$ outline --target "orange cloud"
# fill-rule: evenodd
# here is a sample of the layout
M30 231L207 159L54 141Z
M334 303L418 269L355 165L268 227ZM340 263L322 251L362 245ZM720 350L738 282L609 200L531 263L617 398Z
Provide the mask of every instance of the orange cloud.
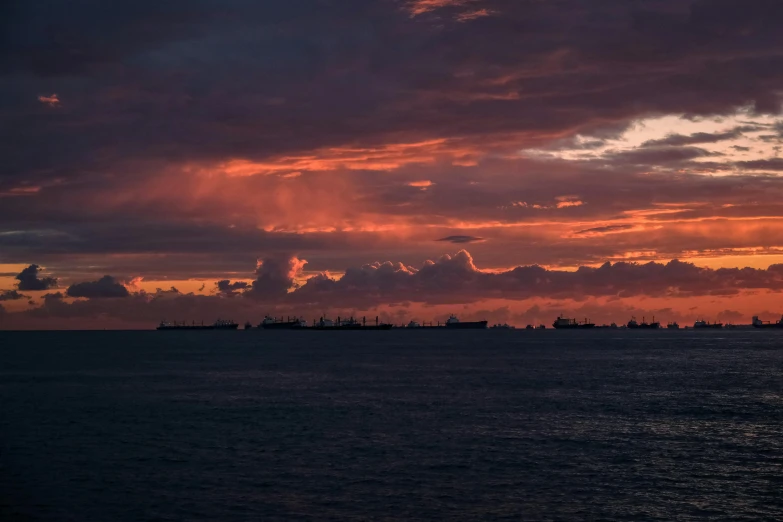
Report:
M38 101L42 103L46 104L52 107L58 106L60 104L60 100L57 94L53 94L49 96L42 95L38 96Z
M412 181L407 183L408 186L420 188L423 190L425 190L435 184L432 181L428 180L421 180L419 181Z
M463 141L442 138L417 142L395 143L381 145L373 147L332 147L315 150L303 155L274 157L264 161L254 161L240 158L232 159L213 168L230 176L248 176L284 173L289 177L296 172L315 172L347 170L391 171L411 164L432 164L442 158L455 164L466 165L474 165L480 154L476 148L466 145Z
M407 7L412 17L414 17L429 12L446 7L453 7L462 6L474 0L414 0L408 3Z
M488 16L492 13L486 9L480 9L478 10L462 13L456 17L457 21L461 22L465 22Z
M22 186L12 188L8 191L0 192L0 197L30 196L36 195L40 192L41 188L40 186Z

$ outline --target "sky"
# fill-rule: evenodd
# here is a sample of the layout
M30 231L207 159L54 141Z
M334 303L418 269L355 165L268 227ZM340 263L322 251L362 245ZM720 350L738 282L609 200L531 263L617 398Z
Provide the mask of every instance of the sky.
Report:
M658 321L749 323L752 315L776 321L783 312L783 114L783 1L770 0L299 0L44 1L2 3L0 9L0 121L7 131L0 149L0 329L91 328L151 328L162 320L214 321L218 317L257 323L267 314L304 316L377 316L396 322L441 320L449 315L517 324L550 324L558 314L605 323L655 316Z

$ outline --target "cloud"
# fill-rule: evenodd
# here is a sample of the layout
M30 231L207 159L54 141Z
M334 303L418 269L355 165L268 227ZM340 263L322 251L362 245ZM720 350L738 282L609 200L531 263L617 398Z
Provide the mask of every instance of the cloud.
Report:
M741 268L731 269L711 269L677 261L666 263L607 263L599 267L581 267L574 271L549 270L539 266L521 266L501 271L486 271L477 267L470 253L463 250L453 255L445 255L433 261L426 261L418 268L398 262L377 262L346 269L342 277L334 279L325 274L317 274L298 287L290 277L303 262L297 257L281 258L276 266L269 259L261 276L283 281L271 286L272 292L252 294L250 290L233 299L225 299L219 295L184 294L176 290L151 292L139 291L130 293L123 299L100 299L108 294L95 286L98 282L87 283L88 298L69 302L63 299L61 294L47 294L38 308L11 314L16 325L21 319L42 320L51 327L64 324L59 319L101 317L102 324L122 326L131 323L146 327L162 318L212 321L219 316L244 320L269 313L270 309L319 314L324 310L346 310L356 315L360 310L376 310L380 307L399 305L403 311L413 304L428 306L467 305L484 302L531 302L537 298L542 305L549 300L575 303L592 316L616 300L645 297L677 305L673 300L700 297L723 299L761 290L783 292L783 265L773 265L766 269ZM557 303L546 306L546 313L550 315ZM543 314L530 312L542 321ZM660 314L664 309L651 310Z
M488 16L492 14L489 10L485 9L478 9L476 10L463 12L456 16L456 20L460 22L465 22Z
M484 238L474 236L462 235L455 235L438 239L435 241L445 242L449 242L457 244L461 244L484 241Z
M19 281L18 285L18 289L22 291L34 291L47 290L50 288L57 286L57 279L50 277L38 278L40 267L35 264L31 264L14 277Z
M88 298L94 299L99 298L121 298L130 296L127 288L110 275L106 275L96 281L83 282L71 285L66 292L69 297Z
M257 261L256 278L252 283L250 288L245 295L257 298L272 298L285 295L291 289L296 287L296 278L308 262L295 256L282 256L270 257Z
M445 8L449 8L460 7L476 1L477 0L412 0L406 4L411 16L417 16L426 13Z
M249 283L242 281L233 282L233 283L229 280L220 280L215 283L217 289L219 293L228 297L232 297L241 293L241 291L248 289L251 285Z
M222 280L252 265L254 257L300 252L316 267L338 271L396 251L407 261L432 255L432 238L466 236L487 238L475 251L494 266L535 263L568 266L625 258L661 258L781 245L780 180L744 173L778 171L776 163L737 164L733 149L717 157L693 140L709 143L735 128L719 122L703 133L675 128L682 136L629 154L596 153L608 140L653 115L687 116L683 123L736 115L755 123L754 110L777 112L783 85L783 3L773 0L676 0L595 2L588 17L582 0L543 2L423 0L417 1L347 0L336 2L164 2L118 0L105 5L52 3L44 10L22 3L1 17L0 67L3 120L15 128L14 139L0 144L3 167L0 195L28 195L1 198L0 247L4 263L40 262L70 282L86 266L102 266L107 273ZM572 140L583 136L577 161L538 161L523 151ZM709 203L666 215L632 214L660 203ZM572 231L634 225L644 233L572 237ZM759 139L741 160L771 159L775 154ZM54 111L35 98L53 93L62 101ZM581 195L571 206L554 198L566 192ZM716 169L741 170L741 176L707 176ZM405 183L425 180L435 185L427 190L413 189ZM767 125L769 140L779 139L779 127ZM492 14L465 24L457 21L484 12ZM274 295L290 282L280 276Z
M45 95L38 96L38 101L51 107L56 107L61 103L57 94L53 94L45 97Z
M622 232L630 230L634 228L634 225L611 225L609 226L597 227L581 230L574 233L577 235L593 235L597 234L599 235L611 233Z
M716 269L705 268L675 260L668 263L606 263L599 268L581 267L575 271L548 270L538 266L520 266L504 272L489 272L478 269L467 251L463 250L452 256L446 255L435 261L428 261L419 269L392 262L376 263L348 269L342 279L334 280L321 276L311 278L301 287L287 296L293 301L363 305L404 301L430 303L472 302L484 299L500 299L523 300L533 298L563 298L583 299L601 297L620 297L647 296L677 298L710 295L732 295L744 290L765 289L776 291L783 291L783 265L774 265L765 270L752 268Z
M709 133L701 132L692 134L687 136L678 134L672 134L663 139L653 140L649 140L640 145L643 147L678 146L683 146L696 144L715 143L736 138L742 135L740 128L729 131L720 133Z
M0 290L0 301L5 301L25 299L29 299L29 296L20 293L16 290Z
M748 161L737 162L737 166L744 169L757 170L779 171L783 171L783 158L772 158L772 159Z
M727 310L720 311L717 315L717 319L722 322L732 324L737 324L747 320L747 315L735 310Z

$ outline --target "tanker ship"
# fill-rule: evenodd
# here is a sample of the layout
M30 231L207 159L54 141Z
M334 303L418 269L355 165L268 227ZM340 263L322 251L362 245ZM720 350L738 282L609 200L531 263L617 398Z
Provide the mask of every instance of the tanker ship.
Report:
M259 329L294 329L303 328L307 326L306 322L303 319L287 317L285 321L282 318L278 319L267 315L258 326Z
M723 324L719 322L714 323L710 323L703 320L699 320L694 323L693 329L723 329Z
M764 321L760 320L758 316L753 316L752 323L753 327L758 328L783 328L783 317L777 322L773 323L769 321Z
M353 318L341 320L339 316L336 322L335 321L321 317L318 321L314 321L313 326L305 326L301 328L316 330L349 330L353 331L362 330L392 330L393 324L379 323L379 319L376 315L375 324L367 324L364 316L361 322Z
M202 322L199 324L193 322L189 324L185 322L180 323L174 322L162 321L156 329L159 330L236 330L239 325L233 321L227 321L219 319L212 324L205 324Z
M448 329L486 329L487 327L488 321L462 322L454 315L452 313L445 323L445 327Z
M657 329L661 326L659 322L655 322L654 317L652 323L648 323L644 320L640 323L637 322L635 317L631 317L633 318L627 323L627 329Z
M575 319L571 319L560 316L559 315L552 325L556 329L585 329L594 328L596 324L588 322L586 318L584 322L579 322Z

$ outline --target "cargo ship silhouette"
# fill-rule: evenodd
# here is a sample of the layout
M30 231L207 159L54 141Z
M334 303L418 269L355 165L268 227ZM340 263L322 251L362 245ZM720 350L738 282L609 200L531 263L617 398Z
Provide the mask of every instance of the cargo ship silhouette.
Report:
M237 322L222 320L219 319L212 324L205 324L202 322L199 324L193 322L189 324L185 322L180 323L174 322L162 321L156 329L159 330L236 330L239 326Z
M661 326L659 322L655 322L654 317L652 323L647 323L643 316L643 321L640 323L637 322L635 317L632 316L632 318L627 324L627 328L632 329L657 329Z
M579 322L575 319L571 319L560 316L559 315L552 325L556 329L585 329L594 328L595 324L589 322L586 318L583 322Z
M752 321L752 326L756 328L783 328L783 317L778 321L774 323L768 321L764 321L760 320L758 316L753 316Z

